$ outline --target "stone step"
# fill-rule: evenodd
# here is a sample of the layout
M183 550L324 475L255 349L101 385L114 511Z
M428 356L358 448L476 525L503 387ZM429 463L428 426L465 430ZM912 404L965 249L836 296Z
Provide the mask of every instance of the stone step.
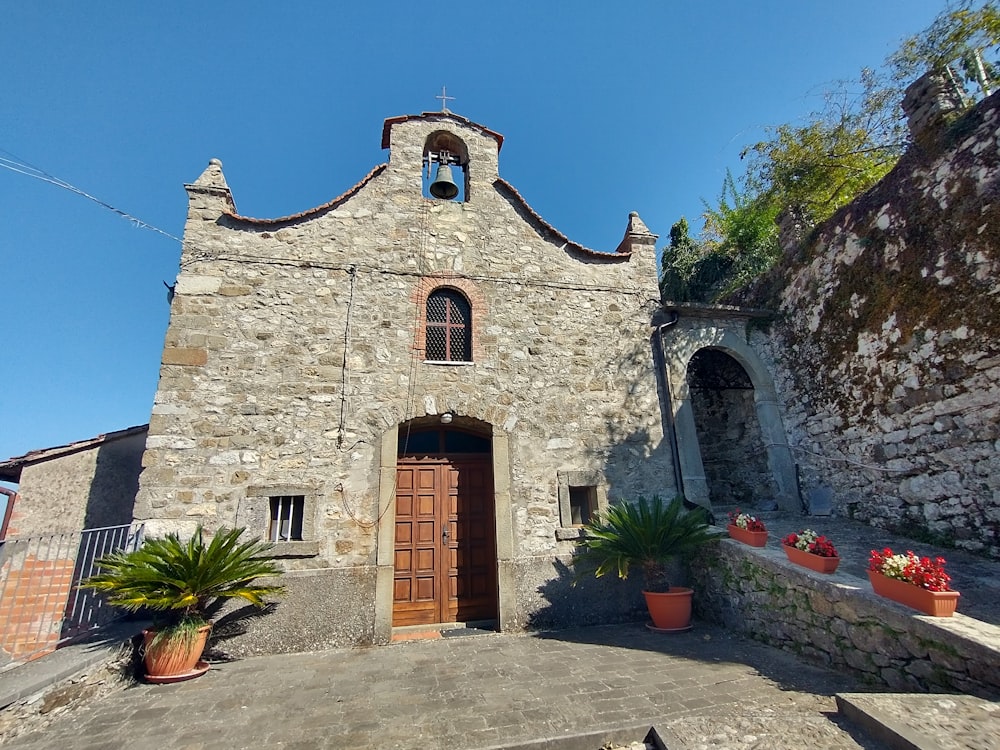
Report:
M837 693L836 698L839 712L874 739L884 743L892 750L1000 750L1000 703L966 695L891 693Z

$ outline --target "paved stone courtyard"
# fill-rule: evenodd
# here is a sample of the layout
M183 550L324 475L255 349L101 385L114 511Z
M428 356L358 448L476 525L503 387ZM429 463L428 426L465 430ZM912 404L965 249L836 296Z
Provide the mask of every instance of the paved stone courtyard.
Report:
M174 685L138 685L90 700L77 709L58 709L41 718L43 725L4 742L10 748L73 748L79 750L132 747L171 750L206 748L508 748L599 748L608 738L624 743L642 738L651 725L662 732L670 750L706 748L885 749L836 715L835 692L866 690L848 677L806 665L790 655L700 623L689 633L667 636L652 633L640 624L575 629L534 635L486 635L401 642L385 647L251 658L217 665L201 679Z

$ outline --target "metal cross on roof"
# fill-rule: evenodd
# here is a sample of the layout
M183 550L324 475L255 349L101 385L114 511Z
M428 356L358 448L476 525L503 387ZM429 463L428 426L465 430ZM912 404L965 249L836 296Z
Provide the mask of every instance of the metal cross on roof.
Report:
M454 100L456 97L446 96L446 87L442 85L442 94L434 97L442 100L442 104L441 109L442 112L449 112L447 105L447 100Z

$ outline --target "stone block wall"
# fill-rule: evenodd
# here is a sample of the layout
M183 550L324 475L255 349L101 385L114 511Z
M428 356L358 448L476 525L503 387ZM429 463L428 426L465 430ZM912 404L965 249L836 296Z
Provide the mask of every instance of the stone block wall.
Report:
M270 603L265 610L242 602L230 602L222 609L211 634L210 648L236 658L260 654L297 653L372 644L374 640L373 623L373 609L375 582L374 569L369 567L352 567L286 573L279 582L284 588L284 594L269 599Z
M28 462L21 468L18 492L19 498L13 510L7 533L8 537L27 537L60 532L78 532L83 529L126 524L131 522L146 435L135 428L122 437L116 437L79 450L71 450L34 462Z
M742 505L752 507L754 502L774 497L773 478L767 464L767 458L759 424L753 389L720 388L697 389L691 388L691 401L703 463L713 506Z
M727 539L700 552L691 570L697 614L763 641L794 652L823 665L853 672L866 681L898 691L957 691L995 700L1000 694L1000 628L959 614L949 618L929 618L873 594L869 582L841 572L831 576L815 573L789 563L779 549L755 549Z
M239 216L217 161L189 188L189 213L136 508L150 534L237 525L265 534L268 495L304 495L308 543L283 556L287 568L301 571L388 568L378 536L394 532L378 524L391 509L397 433L408 423L436 424L444 411L454 415L453 426L476 428L504 443L503 462L494 466L494 485L510 496L507 505L498 504L498 528L511 528L512 548L500 569L525 564L551 569L552 559L572 551L572 535L560 535L559 474L574 471L599 478L602 498L674 493L671 454L663 438L650 342L652 316L658 307L653 236L633 214L619 250L601 254L572 243L543 221L497 173L498 136L462 118L443 113L387 120L384 144L391 147L390 160L333 202L295 216L266 221ZM441 286L459 289L472 304L472 363L425 362L423 317L426 295ZM465 202L432 200L421 195L421 159L424 145L447 129L468 154L468 190ZM521 601L507 603L505 623L525 622L529 615ZM331 612L352 602L322 601L311 604Z
M739 302L778 311L780 317L768 328L757 327L750 340L773 374L789 442L800 469L804 493L819 485L833 489L836 511L887 528L1000 558L1000 358L1000 238L1000 97L994 95L962 116L923 134L884 180L802 240L787 242L785 259L776 271L740 295Z

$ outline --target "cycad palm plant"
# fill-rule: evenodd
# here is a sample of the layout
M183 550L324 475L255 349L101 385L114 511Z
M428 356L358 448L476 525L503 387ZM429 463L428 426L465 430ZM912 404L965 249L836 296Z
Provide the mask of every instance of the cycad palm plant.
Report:
M281 586L254 584L256 578L279 575L281 570L268 555L271 545L257 540L239 541L244 529L219 530L206 545L201 526L186 543L175 534L148 539L136 551L112 553L96 561L102 572L83 581L80 586L107 594L109 603L129 611L151 610L163 614L163 622L157 624L161 633L200 627L210 623L209 607L221 598L242 598L258 606L264 606L263 597L282 592Z
M654 592L670 590L666 566L672 558L688 555L701 545L722 535L709 526L707 512L701 508L685 511L683 497L678 497L666 504L658 495L649 500L641 497L634 503L624 502L613 505L584 528L584 537L574 558L574 566L579 575L592 573L598 578L612 571L625 580L632 566L641 568L646 584L644 590Z

